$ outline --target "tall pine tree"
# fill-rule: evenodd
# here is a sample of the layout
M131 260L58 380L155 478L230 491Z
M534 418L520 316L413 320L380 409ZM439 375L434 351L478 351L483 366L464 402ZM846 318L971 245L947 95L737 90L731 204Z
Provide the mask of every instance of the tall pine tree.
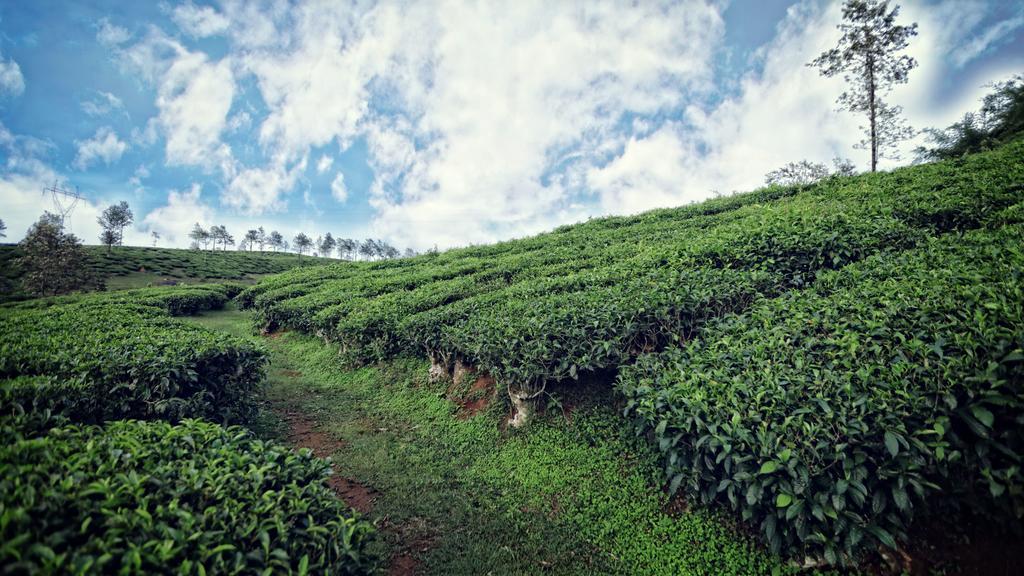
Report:
M877 171L878 160L884 157L896 158L894 150L897 143L912 136L914 132L901 117L902 108L888 104L881 98L889 93L894 85L907 82L910 71L918 65L911 56L897 54L907 47L910 38L917 34L917 23L906 26L896 24L900 7L889 8L889 1L867 0L847 0L842 9L843 23L837 27L843 33L836 47L824 52L807 65L819 68L823 76L832 77L841 74L851 87L836 100L843 109L868 116L868 126L863 127L867 138L858 144L858 148L868 148L871 153L871 172Z

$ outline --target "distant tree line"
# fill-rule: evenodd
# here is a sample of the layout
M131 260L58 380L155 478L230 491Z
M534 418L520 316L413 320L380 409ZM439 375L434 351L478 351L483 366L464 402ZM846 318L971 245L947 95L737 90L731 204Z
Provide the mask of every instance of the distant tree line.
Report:
M315 256L330 257L336 253L338 258L346 260L377 260L416 256L417 252L408 248L402 251L382 239L370 239L360 240L348 238L336 238L329 232L314 239L302 232L296 234L289 243L280 232L273 230L268 232L261 226L246 231L238 244L238 250L249 251L258 250L262 252L269 250L275 252L293 250L300 255L311 253ZM197 249L227 250L228 246L236 246L235 237L222 225L215 225L206 230L200 223L196 223L189 235L191 242L190 248Z

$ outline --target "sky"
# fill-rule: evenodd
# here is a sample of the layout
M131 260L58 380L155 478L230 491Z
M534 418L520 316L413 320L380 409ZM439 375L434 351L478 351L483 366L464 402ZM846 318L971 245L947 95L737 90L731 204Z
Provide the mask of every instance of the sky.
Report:
M53 202L42 190L53 183L78 190L82 196L66 223L85 243L99 243L97 218L104 207L125 199L135 214L124 243L149 246L154 230L161 246L187 247L193 224L223 224L238 238L255 226L295 234L382 238L401 248L445 248L521 237L593 217L630 214L759 187L768 171L801 159L824 162L843 156L865 170L868 153L855 149L863 119L835 108L844 83L804 65L838 40L838 1L688 0L677 2L472 1L254 0L132 2L99 0L0 0L0 218L7 224L6 241L15 243ZM889 96L915 128L946 126L977 106L988 84L1024 71L1024 3L1011 0L904 0L900 20L920 26L907 51L920 64ZM887 169L909 163L921 138L904 143L902 158L881 163Z

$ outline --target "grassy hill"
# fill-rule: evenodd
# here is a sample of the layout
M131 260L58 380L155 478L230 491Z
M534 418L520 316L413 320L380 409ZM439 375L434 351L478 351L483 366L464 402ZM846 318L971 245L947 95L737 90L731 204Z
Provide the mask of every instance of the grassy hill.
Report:
M447 378L467 366L494 376L510 398L514 424L523 422L549 390L569 388L584 375L616 382L634 429L662 454L667 488L736 511L774 551L836 563L853 562L863 550L895 545L934 494L1019 514L1024 508L1022 409L1024 405L1024 257L1024 141L991 152L884 173L826 180L808 187L774 187L685 207L568 226L531 238L390 262L346 264L293 270L261 281L239 295L263 328L290 328L320 335L353 366L409 355L430 357L434 375Z
M248 280L264 275L282 272L296 267L313 266L335 261L288 253L225 251L202 251L178 249L145 247L115 247L112 251L102 246L86 246L94 270L106 283L108 289L136 288L151 285L182 283L197 283L223 279ZM13 260L21 255L17 245L1 245L0 250L0 276L12 289L6 300L24 298L18 287L20 272L13 264Z

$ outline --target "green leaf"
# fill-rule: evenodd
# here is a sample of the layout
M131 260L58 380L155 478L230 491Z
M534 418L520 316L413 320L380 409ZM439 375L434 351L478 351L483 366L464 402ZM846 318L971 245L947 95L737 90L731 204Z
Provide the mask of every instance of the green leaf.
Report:
M792 496L788 494L784 493L779 493L776 499L776 504L777 508L786 508L791 504L792 500Z
M878 541L888 548L895 549L896 547L896 541L890 533L884 529L878 526L870 526L866 529L879 540Z
M673 476L673 477L670 483L669 490L670 495L674 495L678 489L680 484L683 479L683 474L677 474Z
M773 461L768 461L763 463L759 470L759 474L770 474L777 470L777 464Z
M898 455L899 451L899 442L896 435L890 431L886 431L884 435L884 442L886 447L890 454L894 457Z
M992 428L994 421L994 415L987 409L979 405L975 405L970 408L972 415L987 428Z

